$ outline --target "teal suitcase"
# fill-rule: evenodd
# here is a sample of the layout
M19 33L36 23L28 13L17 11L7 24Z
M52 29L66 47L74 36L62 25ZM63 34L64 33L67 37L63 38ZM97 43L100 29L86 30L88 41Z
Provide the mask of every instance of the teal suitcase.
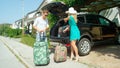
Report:
M50 61L48 47L48 43L46 42L35 42L34 45L33 51L34 59L34 63L36 66L41 65L39 66L44 65L48 65Z

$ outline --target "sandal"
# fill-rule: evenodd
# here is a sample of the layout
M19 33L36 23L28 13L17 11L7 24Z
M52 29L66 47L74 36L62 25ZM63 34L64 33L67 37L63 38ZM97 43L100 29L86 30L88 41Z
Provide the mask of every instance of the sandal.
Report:
M80 57L76 57L75 60L75 61L79 61L80 59Z

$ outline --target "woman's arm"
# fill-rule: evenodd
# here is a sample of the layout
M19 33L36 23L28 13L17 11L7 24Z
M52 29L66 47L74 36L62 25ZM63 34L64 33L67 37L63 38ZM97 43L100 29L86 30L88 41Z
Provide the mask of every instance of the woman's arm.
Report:
M68 26L63 30L63 34L64 33L69 30L70 27ZM64 18L65 23L67 23L69 19L69 15L67 18Z
M68 30L69 32L70 26L67 26L63 31L63 33L67 32Z
M63 21L67 22L69 19L69 17L63 19L65 20Z

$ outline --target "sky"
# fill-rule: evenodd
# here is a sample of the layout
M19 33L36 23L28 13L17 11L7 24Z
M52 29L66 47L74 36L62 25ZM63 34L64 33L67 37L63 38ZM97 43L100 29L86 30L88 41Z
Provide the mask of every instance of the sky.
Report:
M1 0L0 3L0 24L3 23L10 23L11 24L18 20L23 18L23 15L27 15L26 14L35 10L39 7L43 0ZM23 8L24 5L24 10Z

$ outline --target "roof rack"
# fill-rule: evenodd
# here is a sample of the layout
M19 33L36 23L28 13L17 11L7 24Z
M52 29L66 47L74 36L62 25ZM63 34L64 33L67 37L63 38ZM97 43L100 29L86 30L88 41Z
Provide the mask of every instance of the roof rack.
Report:
M81 14L88 14L90 12L81 12L77 13L78 15Z

